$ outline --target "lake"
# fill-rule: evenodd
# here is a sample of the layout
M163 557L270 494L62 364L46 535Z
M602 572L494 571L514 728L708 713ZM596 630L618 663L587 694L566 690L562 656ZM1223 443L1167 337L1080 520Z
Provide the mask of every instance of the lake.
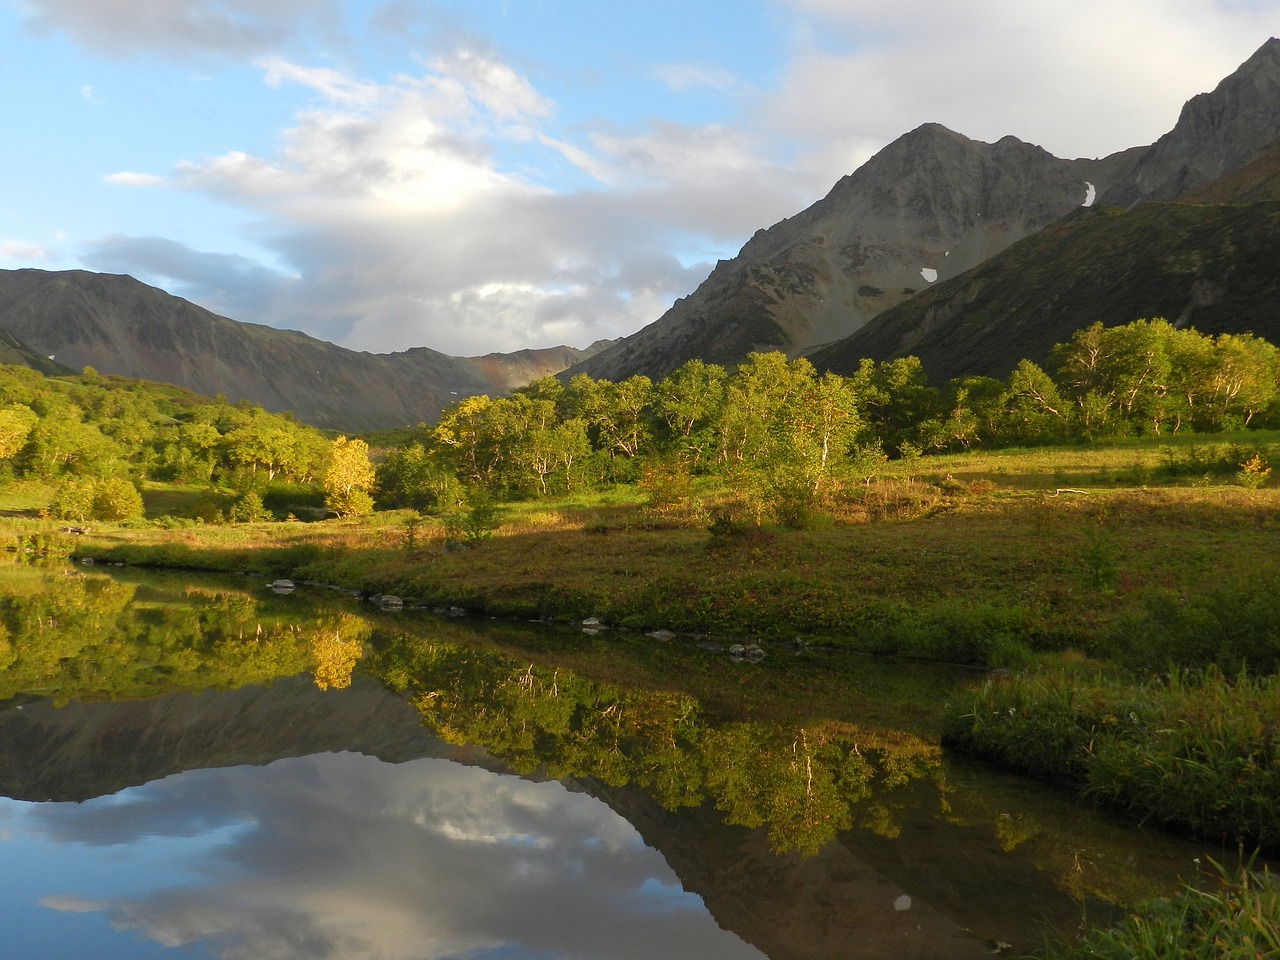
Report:
M804 958L979 958L1032 951L1048 933L1108 919L1122 903L1175 890L1203 859L1235 856L1087 810L1059 791L942 754L932 736L949 693L980 678L970 673L783 646L765 647L763 660L731 655L725 642L387 610L339 591L307 586L279 595L261 581L28 562L0 567L0 902L8 956L16 958L431 958L465 960Z

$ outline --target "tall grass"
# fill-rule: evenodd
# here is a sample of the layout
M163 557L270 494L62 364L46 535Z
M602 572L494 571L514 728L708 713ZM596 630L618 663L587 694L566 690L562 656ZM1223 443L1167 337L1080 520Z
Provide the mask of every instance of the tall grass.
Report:
M1046 779L1069 781L1096 802L1183 832L1280 852L1280 686L1275 677L1226 676L1214 666L1193 672L1178 671L1144 684L1129 683L1120 677L1066 670L991 680L950 706L943 724L943 744Z
M1280 885L1268 872L1251 870L1249 866L1231 872L1213 863L1213 869L1199 886L1188 885L1180 897L1152 901L1114 926L1092 930L1076 943L1054 942L1041 954L1042 960L1211 960L1260 960L1280 956Z

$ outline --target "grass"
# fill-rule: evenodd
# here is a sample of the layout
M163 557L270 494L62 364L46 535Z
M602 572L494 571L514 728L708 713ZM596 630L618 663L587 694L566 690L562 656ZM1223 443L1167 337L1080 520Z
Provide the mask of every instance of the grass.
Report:
M1280 956L1280 886L1267 871L1253 870L1249 865L1232 872L1212 863L1199 885L1188 885L1180 897L1155 899L1117 925L1092 930L1075 943L1064 941L1051 944L1040 956L1045 960L1251 960Z
M1272 546L1280 519L1280 489L1226 486L1129 488L1098 485L1073 493L1007 487L984 480L995 461L1024 464L1021 475L1035 474L1038 450L1021 460L1012 455L939 459L949 469L940 480L901 476L851 484L830 502L830 521L806 530L680 524L647 509L638 490L625 488L578 499L505 505L492 539L450 550L442 523L403 510L362 520L279 524L105 527L77 540L77 553L132 563L257 572L327 581L433 604L463 606L489 615L573 619L595 616L615 625L837 645L872 653L986 666L1024 666L1036 654L1072 648L1141 669L1159 669L1170 656L1188 665L1219 661L1232 668L1249 659L1262 669L1279 655L1280 560ZM9 519L15 535L29 521Z
M1280 852L1280 690L1276 677L1225 676L1215 666L1191 673L1173 669L1167 676L1141 683L1099 671L1091 675L1077 668L993 679L952 704L943 727L944 745L1000 761L1002 765L1042 778L1066 782L1094 800L1138 819L1246 848Z

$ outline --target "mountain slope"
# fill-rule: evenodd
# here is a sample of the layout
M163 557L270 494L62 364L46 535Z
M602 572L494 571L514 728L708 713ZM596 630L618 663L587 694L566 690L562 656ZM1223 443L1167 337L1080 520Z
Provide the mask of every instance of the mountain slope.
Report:
M244 399L274 411L291 411L303 422L352 432L434 421L443 407L459 397L477 393L502 394L541 376L555 374L590 353L565 347L457 359L423 347L389 355L351 351L295 332L227 319L129 277L76 271L0 270L0 329L58 364L77 370L88 364L105 373L171 383L207 395L222 394L234 401Z
M636 372L658 377L695 356L711 362L733 364L752 350L781 349L794 354L811 345L842 337L931 282L928 278L954 276L1080 206L1089 194L1081 163L1059 160L1040 148L1008 136L994 145L973 141L936 124L927 124L895 141L852 174L839 181L827 196L800 214L756 234L733 261L721 261L694 294L677 302L662 318L575 368L615 380Z
M1175 127L1138 156L1131 170L1118 178L1115 186L1099 193L1100 201L1126 206L1145 200L1171 200L1209 184L1253 158L1280 135L1280 40L1271 38L1211 92L1192 97L1184 106Z
M1280 343L1280 270L1276 270L1276 251L1280 249L1280 201L1240 205L1143 204L1126 212L1113 206L1084 210L1017 244L969 272L888 311L845 340L813 352L808 358L821 370L851 373L863 356L880 360L909 355L918 355L932 383L972 374L1004 378L1023 357L1043 364L1054 344L1068 340L1074 331L1097 321L1110 325L1161 316L1180 326L1193 326L1203 333L1250 332Z
M1133 148L1100 160L1063 160L1009 136L994 144L978 143L930 123L897 140L835 186L829 195L802 213L755 235L734 260L720 262L699 288L650 325L573 369L616 379L635 373L662 375L692 357L732 365L753 349L780 349L794 355L843 338L933 283L955 277L1083 205L1089 183L1097 200L1126 207L1142 201L1170 199L1235 169L1280 135L1280 41L1271 39L1213 91L1188 100L1174 129L1151 146Z

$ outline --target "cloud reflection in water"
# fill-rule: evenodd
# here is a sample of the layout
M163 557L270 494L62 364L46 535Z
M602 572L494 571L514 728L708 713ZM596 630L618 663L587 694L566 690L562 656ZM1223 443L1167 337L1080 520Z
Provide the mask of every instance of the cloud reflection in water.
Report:
M77 847L116 847L121 871L153 868L137 862L130 852L164 837L187 878L138 895L120 895L121 886L38 890L42 904L56 910L103 910L114 927L171 947L189 945L221 960L289 960L308 958L625 958L664 960L762 957L760 953L717 927L698 897L685 893L659 854L645 846L637 832L603 803L553 782L536 783L432 758L394 765L355 754L325 754L253 767L188 772L90 803L25 805L2 820L52 842L49 856L77 857Z

